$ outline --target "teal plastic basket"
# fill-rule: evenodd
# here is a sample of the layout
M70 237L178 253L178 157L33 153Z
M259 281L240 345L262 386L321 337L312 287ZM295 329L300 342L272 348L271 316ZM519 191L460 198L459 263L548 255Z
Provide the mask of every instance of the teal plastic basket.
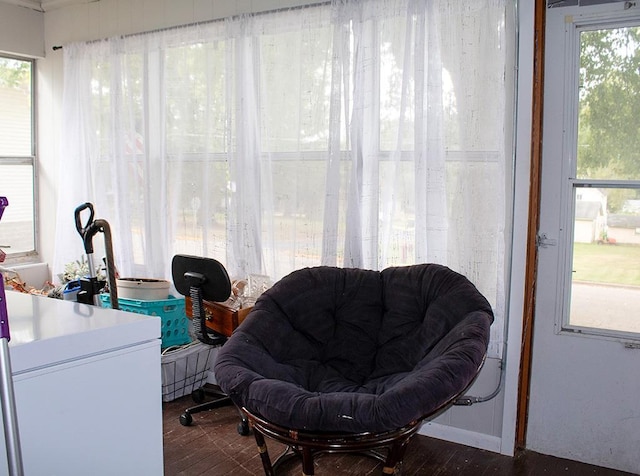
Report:
M158 316L161 320L162 344L162 348L165 348L176 345L182 345L191 342L188 330L189 320L185 312L185 297L177 298L169 295L169 299L163 300L154 300L150 301L122 298L118 298L119 310L153 316ZM102 307L111 308L111 302L110 295L102 293L100 297Z

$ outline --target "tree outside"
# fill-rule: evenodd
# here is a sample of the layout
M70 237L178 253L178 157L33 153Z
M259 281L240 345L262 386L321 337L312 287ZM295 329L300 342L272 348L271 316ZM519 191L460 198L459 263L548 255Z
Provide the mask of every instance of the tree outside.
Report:
M585 179L609 179L640 180L640 121L637 116L640 108L640 27L626 27L581 32L580 69L579 124L577 161L578 165L577 177ZM640 198L640 190L628 189L609 189L607 195L608 212L621 213L626 201Z

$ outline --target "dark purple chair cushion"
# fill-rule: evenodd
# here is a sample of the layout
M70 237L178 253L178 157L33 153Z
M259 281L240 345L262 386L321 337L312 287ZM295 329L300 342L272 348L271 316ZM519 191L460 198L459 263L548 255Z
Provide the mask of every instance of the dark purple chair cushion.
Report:
M382 271L320 267L298 270L283 278L259 298L253 310L220 350L214 369L218 383L239 407L244 407L273 423L289 428L310 431L376 432L396 429L433 413L467 388L477 374L486 354L493 315L490 305L469 280L446 267L434 264L387 268Z

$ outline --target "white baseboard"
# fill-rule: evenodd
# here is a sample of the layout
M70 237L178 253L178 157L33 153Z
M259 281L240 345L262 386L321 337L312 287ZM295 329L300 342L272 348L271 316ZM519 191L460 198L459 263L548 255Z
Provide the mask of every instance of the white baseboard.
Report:
M498 453L501 451L501 438L494 436L462 429L437 423L427 422L421 428L418 433L422 435L448 441L455 443L490 451Z

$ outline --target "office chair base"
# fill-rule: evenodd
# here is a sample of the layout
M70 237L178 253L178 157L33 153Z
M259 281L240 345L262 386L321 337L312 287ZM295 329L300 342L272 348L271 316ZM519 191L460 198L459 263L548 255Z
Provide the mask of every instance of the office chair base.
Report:
M193 421L193 414L224 406L233 404L230 398L220 390L208 388L201 388L192 392L192 398L198 405L186 409L184 413L180 415L179 419L181 426L190 426ZM242 420L237 426L237 430L240 435L245 436L250 433L249 423L245 414L239 408L238 411ZM202 403L206 394L213 396L213 400Z

